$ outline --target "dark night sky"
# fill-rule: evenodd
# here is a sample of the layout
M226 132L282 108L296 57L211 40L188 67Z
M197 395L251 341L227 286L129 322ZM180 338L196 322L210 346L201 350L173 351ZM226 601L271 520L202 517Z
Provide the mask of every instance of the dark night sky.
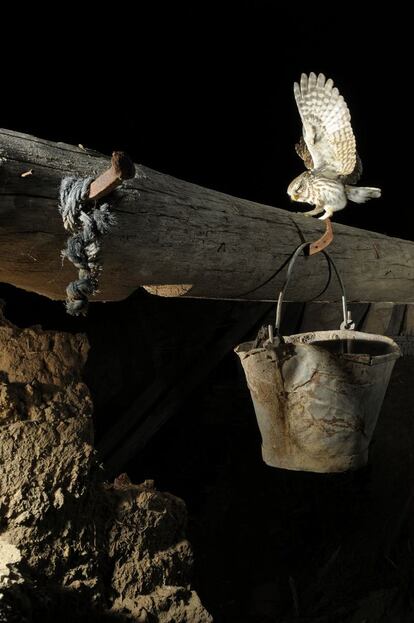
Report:
M410 222L410 158L402 155L403 143L409 138L411 99L406 95L412 75L407 60L411 40L410 21L404 14L375 9L375 15L363 17L354 11L348 15L333 15L331 4L324 18L323 4L282 10L277 2L201 3L178 3L180 8L153 2L144 8L136 2L133 17L122 4L119 16L101 8L93 22L75 12L56 14L56 26L41 22L34 10L11 34L10 44L3 44L2 77L1 126L48 138L88 146L109 154L115 147L128 151L135 161L176 176L243 197L288 209L302 209L290 203L286 194L287 183L303 169L292 147L300 134L300 125L291 87L302 71L321 71L333 78L349 105L359 149L365 168L362 184L382 186L384 199L359 206L352 204L334 220L414 240Z

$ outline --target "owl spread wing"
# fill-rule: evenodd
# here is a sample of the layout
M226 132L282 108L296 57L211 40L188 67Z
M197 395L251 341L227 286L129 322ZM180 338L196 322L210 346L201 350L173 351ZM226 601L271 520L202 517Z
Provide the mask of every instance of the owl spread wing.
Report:
M312 72L309 76L302 74L300 84L294 83L294 94L303 125L303 138L315 170L323 168L336 176L344 176L353 175L357 164L355 139L350 122L350 115L347 105L331 79L326 80L323 74L316 75ZM299 150L305 153L303 147L296 150L304 160L307 167L307 162Z
M314 167L313 160L302 135L299 140L295 145L295 151L304 162L305 166L308 170L312 170ZM362 176L363 168L362 161L357 151L356 153L356 161L355 166L353 172L347 175L340 176L341 180L344 184L351 185L356 184Z

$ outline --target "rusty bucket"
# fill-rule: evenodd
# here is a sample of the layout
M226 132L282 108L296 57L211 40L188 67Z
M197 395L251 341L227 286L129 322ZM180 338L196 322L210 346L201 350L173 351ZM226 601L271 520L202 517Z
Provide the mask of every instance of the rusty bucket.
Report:
M281 337L279 333L282 303L293 265L298 253L292 257L286 281L278 301L275 330L269 326L269 338L261 342L245 342L234 350L240 358L246 376L262 438L262 454L264 462L272 467L315 472L339 472L357 469L367 464L369 447L395 361L400 355L399 346L388 337L355 331L348 311L343 284L331 257L324 252L335 271L342 287L342 300L344 320L339 330L311 332Z

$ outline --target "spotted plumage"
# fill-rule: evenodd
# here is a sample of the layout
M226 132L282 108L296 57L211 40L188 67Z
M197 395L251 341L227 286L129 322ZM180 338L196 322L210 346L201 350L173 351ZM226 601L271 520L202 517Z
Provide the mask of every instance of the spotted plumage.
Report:
M294 83L294 93L302 123L302 137L295 147L298 154L303 160L307 170L292 181L288 188L288 194L295 201L308 203L316 207L312 210L303 214L310 215L324 214L319 218L324 219L332 216L334 212L343 209L349 200L358 203L363 203L369 199L380 197L382 191L378 188L354 186L362 174L362 164L356 150L356 144L350 120L350 114L346 103L331 79L326 80L323 74L310 73L309 77L302 73L300 84Z

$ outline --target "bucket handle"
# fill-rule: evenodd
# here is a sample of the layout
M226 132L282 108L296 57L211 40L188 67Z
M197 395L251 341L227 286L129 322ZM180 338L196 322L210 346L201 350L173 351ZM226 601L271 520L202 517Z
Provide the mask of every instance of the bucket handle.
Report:
M278 298L276 310L275 332L279 339L281 339L280 331L282 308L285 293L292 274L294 265L299 255L309 245L308 241L298 246L291 258L288 265L286 279ZM324 250L319 251L324 255L330 268L332 267L337 278L342 291L342 303L343 321L340 326L341 329L353 330L355 327L354 323L352 322L351 313L348 308L344 284L334 261L328 252ZM270 342L273 342L273 327L269 324L269 338Z

